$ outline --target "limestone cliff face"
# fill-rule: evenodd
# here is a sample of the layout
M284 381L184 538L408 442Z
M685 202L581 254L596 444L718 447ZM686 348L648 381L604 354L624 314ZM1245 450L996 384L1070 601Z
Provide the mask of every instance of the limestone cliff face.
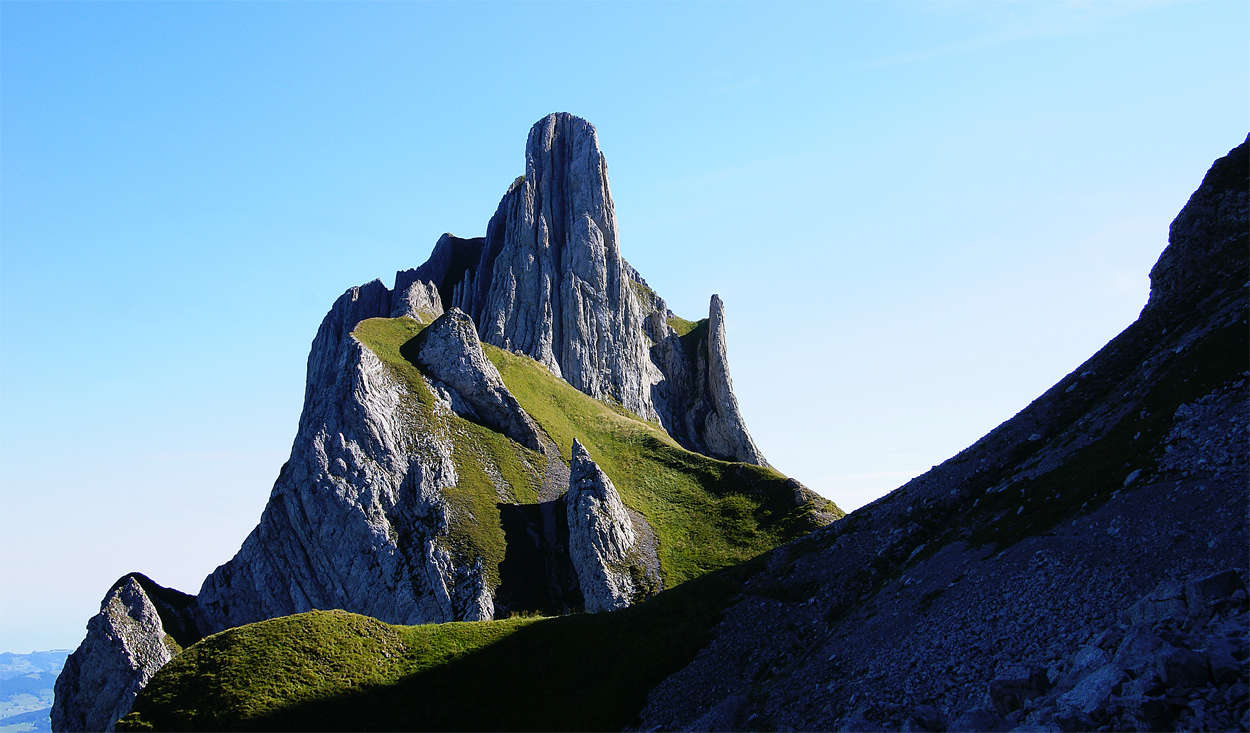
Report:
M378 281L344 293L323 321L310 353L304 411L290 459L283 468L257 528L248 536L238 554L206 579L194 607L199 628L206 634L241 624L318 608L341 608L390 622L407 624L492 618L494 608L479 565L471 558L454 557L444 541L447 507L444 491L457 482L450 438L403 404L403 388L370 350L350 335L353 328L364 319L391 314L390 292Z
M457 307L473 317L483 342L531 356L575 387L596 398L614 400L644 418L658 421L686 448L721 459L768 465L747 431L732 390L726 357L723 304L714 295L708 328L699 331L699 339L682 339L665 320L674 316L621 255L606 163L593 124L565 112L540 119L530 131L525 154L525 174L512 183L489 223L485 238L463 239L443 234L426 264L397 275L396 294L411 281L431 282L441 295L443 307Z
M532 127L526 149L526 175L508 191L488 227L472 303L455 303L469 306L483 341L530 355L580 390L596 398L613 399L645 418L657 419L650 392L660 375L650 361L642 328L642 316L622 268L614 209L608 181L607 168L594 127L580 118L562 112L548 116Z
M190 643L202 636L247 623L315 609L342 609L401 624L491 619L498 592L502 610L570 610L581 603L571 582L573 565L588 611L610 610L662 588L655 536L643 516L623 506L612 484L578 445L567 499L569 540L565 553L559 492L569 474L556 447L519 405L481 349L481 341L529 355L587 395L616 402L646 419L659 420L683 446L717 457L765 464L741 421L725 361L723 309L717 297L701 341L687 343L665 321L664 301L639 303L641 277L621 258L606 165L593 125L569 114L554 114L536 123L528 137L525 174L508 189L483 239L442 235L425 265L397 273L393 290L376 281L344 292L322 322L309 353L305 397L297 435L261 518L234 558L214 571L178 614L148 613L142 583L117 589L105 606L124 609L99 615L57 692L59 730L104 729L129 707L134 694L169 657L158 649L166 631ZM452 522L477 521L447 498L458 482L453 412L546 456L537 506L502 508L515 498L495 467L480 466L499 492L503 532L524 535L523 542L508 540L509 552L539 536L535 551L509 553L510 567L484 568L482 557L452 541ZM413 386L351 334L362 320L406 317L430 324L414 342L415 356L405 354L435 398L433 407L414 407Z
M124 577L106 594L98 614L89 620L85 639L67 661L55 684L55 699L51 714L52 729L59 731L111 731L117 721L129 711L137 694L151 678L179 649L173 635L186 631L186 619L179 618L181 609L169 604L171 599L145 593L144 584L156 591L167 591L134 573ZM188 602L192 597L174 592ZM183 638L184 644L194 640Z

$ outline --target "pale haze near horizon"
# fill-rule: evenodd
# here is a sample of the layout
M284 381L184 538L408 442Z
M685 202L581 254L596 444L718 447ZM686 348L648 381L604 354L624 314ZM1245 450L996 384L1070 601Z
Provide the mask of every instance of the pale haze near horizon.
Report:
M566 110L595 123L609 167L623 254L683 318L704 318L712 292L726 301L733 383L750 431L771 463L849 510L870 502L963 449L1025 406L1131 322L1147 299L1149 269L1166 245L1168 225L1216 158L1244 140L1250 120L1250 4L1229 3L382 4L2 4L0 21L0 651L74 648L110 583L131 570L192 594L254 527L297 429L308 346L325 311L345 289L423 263L441 232L479 237L508 184L522 172L526 133L546 113Z

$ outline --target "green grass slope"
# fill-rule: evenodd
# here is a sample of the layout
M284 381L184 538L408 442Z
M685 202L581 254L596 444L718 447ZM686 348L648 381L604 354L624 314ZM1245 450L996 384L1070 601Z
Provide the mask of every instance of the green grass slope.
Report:
M615 613L403 627L340 611L318 611L237 627L204 639L179 655L152 680L118 730L242 730L618 730L640 711L648 690L692 659L747 575L761 567L758 555L819 525L818 513L842 515L832 503L794 505L794 489L773 469L709 459L681 448L659 427L619 407L587 397L531 359L488 346L483 347L511 391L568 460L576 437L613 481L626 504L646 517L654 529L667 592ZM405 405L421 424L453 434L459 483L452 491L451 535L457 551L481 554L494 582L506 547L499 506L498 476L509 485L509 502L535 503L545 457L470 421L440 414L415 362L415 345L424 325L409 319L373 319L359 323L353 335L383 361L406 390Z
M395 627L366 617L339 611L316 611L242 626L208 637L174 659L153 678L116 730L619 730L637 716L650 689L693 658L748 575L763 566L758 560L700 577L631 608L607 614Z
M558 446L566 462L571 456L572 439L577 438L616 486L625 504L645 516L655 530L664 585L669 588L709 571L738 563L819 526L818 511L842 515L832 503L794 507L794 490L786 485L786 478L773 469L714 460L680 448L659 425L645 421L623 409L588 397L533 360L484 344L485 351L520 404ZM480 553L489 569L497 567L506 546L499 516L497 489L488 476L499 475L509 484L514 503L536 503L544 458L493 431L457 417L449 417L454 436L456 467L461 480L449 497L461 510L454 515L473 520L453 521L453 536L459 550ZM353 334L385 363L408 389L411 406L433 420L433 399L415 364L415 342L424 325L410 319L368 319L357 326Z
M511 503L535 503L545 457L522 446L494 431L459 417L439 414L434 408L435 399L415 363L414 342L426 325L408 318L385 319L375 318L359 323L352 334L379 357L399 383L405 387L404 406L415 415L415 424L448 433L454 447L453 458L459 480L446 494L451 507L448 518L451 551L462 557L481 557L492 587L499 584L498 566L503 561L506 549L505 536L499 520L500 487L490 477L498 475Z

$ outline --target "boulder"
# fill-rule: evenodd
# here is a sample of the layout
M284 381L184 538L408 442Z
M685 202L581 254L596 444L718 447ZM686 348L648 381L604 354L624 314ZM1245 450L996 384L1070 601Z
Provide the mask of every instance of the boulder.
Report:
M1000 733L1009 730L1011 726L1006 719L991 710L984 708L974 708L963 713L952 722L948 729L949 731L963 733Z
M1117 648L1113 661L1117 667L1139 674L1148 667L1154 664L1156 652L1164 645L1163 639L1144 626L1134 626L1128 632Z
M1205 686L1208 678L1208 666L1203 656L1189 649L1165 645L1156 652L1157 658L1156 664L1162 679L1168 686L1177 686L1189 688Z
M1211 607L1222 601L1232 598L1238 591L1244 592L1246 588L1241 576L1234 570L1230 569L1188 582L1183 586L1189 617L1197 617L1209 611Z
M417 361L431 377L452 389L471 412L465 415L535 451L543 451L539 429L506 387L497 370L483 352L472 319L457 308L453 308L438 318L420 334L416 351Z
M1041 696L1050 685L1045 669L1036 665L1016 665L1003 670L997 677L989 682L988 691L996 711L1002 716L1021 708L1026 701Z
M1107 702L1112 695L1119 692L1123 683L1128 679L1124 671L1113 664L1106 664L1083 678L1068 692L1058 698L1058 704L1061 709L1072 709L1091 713Z
M1182 583L1172 580L1164 580L1153 591L1133 605L1128 612L1129 620L1132 625L1147 625L1163 621L1184 621L1189 613L1185 597L1185 588Z

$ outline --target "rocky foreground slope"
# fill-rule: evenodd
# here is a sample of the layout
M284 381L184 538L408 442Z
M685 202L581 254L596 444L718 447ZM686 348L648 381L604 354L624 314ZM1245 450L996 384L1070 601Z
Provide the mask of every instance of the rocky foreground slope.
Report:
M958 455L849 517L768 555L767 567L752 577L695 660L653 690L634 727L647 730L1248 730L1247 512L1250 508L1248 260L1250 150L1245 142L1215 163L1171 227L1169 245L1151 272L1151 298L1135 323L1028 407Z
M155 601L170 592L137 575L124 577L107 597L57 684L52 718L55 730L103 730L125 713L136 693L180 648L168 635L184 644L231 627L315 609L343 609L399 625L487 620L519 613L561 613L618 609L712 569L726 566L841 516L835 506L768 467L739 415L726 363L723 305L713 295L710 319L694 324L676 318L621 256L606 166L593 125L564 113L545 117L530 131L524 175L509 188L483 239L442 236L425 265L397 273L393 289L376 280L343 293L322 322L309 354L305 398L296 438L259 521L234 558L218 568L171 615Z

